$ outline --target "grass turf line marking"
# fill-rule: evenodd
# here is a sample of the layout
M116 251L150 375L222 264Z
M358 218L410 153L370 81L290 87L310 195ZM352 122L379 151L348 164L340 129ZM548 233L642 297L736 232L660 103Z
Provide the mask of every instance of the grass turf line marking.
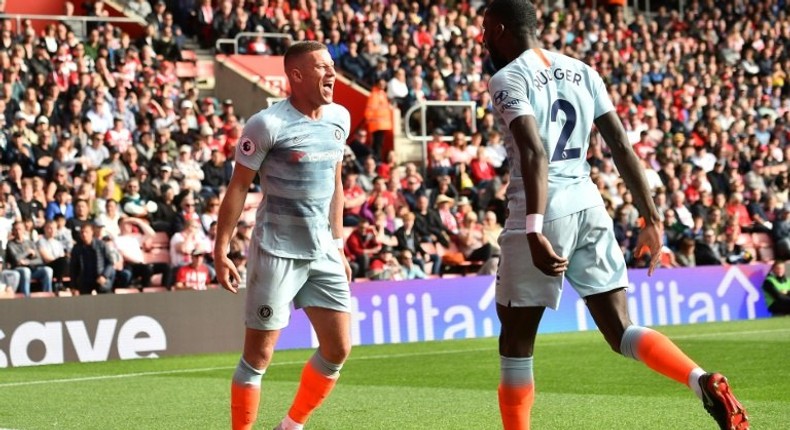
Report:
M37 385L53 383L59 383L82 382L139 377L177 374L206 372L220 370L228 370L235 369L235 366L222 366L220 367L214 367L187 369L177 369L160 371L142 372L112 375L103 375L88 377L44 380L25 381L8 383L0 383L0 388ZM451 354L488 351L492 348L474 348L472 349L452 350L423 352L419 353L408 353L364 356L360 357L351 357L345 362L409 357ZM288 361L271 363L269 367L275 366L296 365L304 364L305 360L298 361Z
M61 379L25 381L8 383L0 383L0 388L37 385L52 383L84 382L91 381L165 375L188 373L195 373L234 369L233 365L217 367L186 369L177 369L161 371L142 372L123 374ZM474 349L434 351L415 353L407 353L351 357L346 361L359 361L437 355L489 351L491 348L472 348ZM726 335L747 335L783 332L790 332L789 328L778 329L734 331L705 333L671 336L670 339L689 339L711 337ZM270 367L275 366L296 365L305 363L302 361L288 361L271 363ZM572 340L571 342L560 342L564 344L578 343ZM551 346L555 346L561 343L552 343Z

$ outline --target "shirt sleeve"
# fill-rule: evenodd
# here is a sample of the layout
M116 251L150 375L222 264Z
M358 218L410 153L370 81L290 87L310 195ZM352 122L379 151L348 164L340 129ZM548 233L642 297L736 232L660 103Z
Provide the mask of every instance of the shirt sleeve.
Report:
M519 117L527 115L534 116L534 111L528 98L527 91L527 78L511 70L504 70L492 77L489 83L489 90L494 108L502 118L508 128L512 121Z
M273 146L274 140L271 131L271 127L268 126L262 114L258 113L251 118L246 124L235 150L235 160L240 164L254 171L258 171L266 156Z
M592 76L592 83L593 85L592 94L594 98L594 118L596 119L605 114L615 109L610 98L605 84L598 73L593 71Z

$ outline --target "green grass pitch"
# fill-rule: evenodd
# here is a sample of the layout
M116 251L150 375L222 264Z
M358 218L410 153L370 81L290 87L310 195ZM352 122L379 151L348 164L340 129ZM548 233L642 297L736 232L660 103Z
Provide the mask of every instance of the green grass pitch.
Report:
M6 369L0 369L0 428L26 429L228 429L229 382L239 354L224 354L143 360ZM312 416L307 429L501 429L497 407L498 357L495 338L470 340L356 347L331 398ZM539 335L535 358L536 397L532 420L534 429L628 429L717 429L689 389L652 372L639 363L612 353L597 332ZM724 373L748 411L755 430L790 429L790 318L776 319L660 328L704 368ZM272 429L286 412L295 391L301 367L312 351L279 351L265 377L257 429Z

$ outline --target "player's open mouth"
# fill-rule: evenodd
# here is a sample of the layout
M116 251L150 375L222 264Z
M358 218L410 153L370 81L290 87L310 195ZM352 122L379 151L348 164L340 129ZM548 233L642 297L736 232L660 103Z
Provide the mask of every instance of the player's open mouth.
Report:
M327 82L323 84L323 88L331 91L332 89L333 91L334 83L335 82Z

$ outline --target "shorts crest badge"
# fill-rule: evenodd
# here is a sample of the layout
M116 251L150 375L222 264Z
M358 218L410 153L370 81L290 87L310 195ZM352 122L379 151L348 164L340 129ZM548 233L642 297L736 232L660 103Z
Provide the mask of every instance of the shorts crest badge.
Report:
M270 319L273 314L273 311L271 307L267 305L263 305L258 308L258 309L257 313L260 319L265 321L269 319Z

